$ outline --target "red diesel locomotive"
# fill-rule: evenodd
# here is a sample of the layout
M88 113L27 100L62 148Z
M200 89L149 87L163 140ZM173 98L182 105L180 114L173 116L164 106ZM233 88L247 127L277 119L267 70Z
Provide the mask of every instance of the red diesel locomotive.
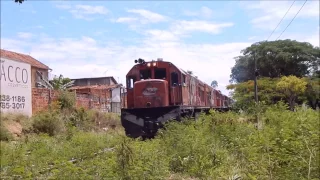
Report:
M232 102L233 101L219 91L214 89L194 76L177 67L170 62L166 62L159 59L156 61L145 62L142 58L138 60L135 60L136 65L133 66L126 76L127 84L127 107L121 109L121 123L125 130L127 136L132 137L151 137L155 135L158 129L162 127L164 123L171 119L179 120L183 117L187 116L196 118L202 111L207 112L211 109L225 110L229 109Z

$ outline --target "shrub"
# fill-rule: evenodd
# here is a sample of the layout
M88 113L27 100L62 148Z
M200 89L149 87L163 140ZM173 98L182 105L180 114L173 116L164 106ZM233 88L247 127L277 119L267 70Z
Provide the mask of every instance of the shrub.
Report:
M58 111L42 111L34 116L32 119L32 124L33 130L37 133L46 133L51 136L58 134L59 132L63 132L65 129L65 125L63 121L61 116Z
M1 113L1 118L0 116L2 129L3 132L1 132L3 137L5 137L5 133L9 137L5 139L15 139L23 134L29 132L31 127L31 122L29 117L23 114L15 113Z
M92 123L93 122L99 129L103 128L107 128L116 129L123 127L121 125L120 119L120 117L118 114L112 113L107 113L94 110L89 110L88 113L88 117Z
M75 121L78 126L72 126L68 135L51 137L47 135L30 136L28 141L20 141L13 143L1 142L1 177L18 176L25 179L134 179L168 179L173 174L182 178L215 179L258 179L318 179L320 170L320 136L318 112L307 108L297 108L295 112L289 111L287 105L281 103L267 107L263 106L251 111L259 115L264 123L264 128L257 129L254 122L248 121L247 114L240 114L233 112L223 112L211 111L209 115L201 115L198 121L169 122L164 129L160 130L159 135L155 139L142 141L138 139L132 139L116 133L86 132L79 129L87 127L82 121L94 126L98 122L108 124L110 120L118 116L94 111L86 111L82 109L75 111L61 111L45 112L37 117L42 124L48 119L66 120L60 124L69 123L69 113L77 113L77 118L83 120Z
M60 90L59 93L58 99L57 99L59 103L61 109L73 109L75 105L76 97L75 98L75 93L62 90Z
M13 139L12 133L11 135L10 133L5 126L1 123L0 128L0 141L8 141Z
M160 140L154 139L156 140L142 142L138 139L133 140L127 137L121 136L120 135L118 144L115 149L116 161L116 166L115 170L119 179L162 179L167 176L168 176L169 172L169 163L167 155L163 148L161 147Z
M14 121L20 123L24 123L28 121L29 121L29 120L28 116L24 115L25 114L21 114L17 113L19 114L11 113L4 113L6 114L1 114L1 121Z

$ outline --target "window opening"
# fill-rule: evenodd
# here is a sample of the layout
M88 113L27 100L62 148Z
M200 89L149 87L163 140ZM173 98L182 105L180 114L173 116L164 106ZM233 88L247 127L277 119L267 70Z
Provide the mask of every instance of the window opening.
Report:
M172 72L171 75L171 83L172 87L174 84L177 85L178 85L178 74L176 72Z
M127 87L130 89L134 87L135 77L128 77L127 83Z
M150 79L151 77L151 70L150 69L146 69L144 70L140 70L140 79Z
M155 71L155 79L166 79L166 69L164 68L156 68Z

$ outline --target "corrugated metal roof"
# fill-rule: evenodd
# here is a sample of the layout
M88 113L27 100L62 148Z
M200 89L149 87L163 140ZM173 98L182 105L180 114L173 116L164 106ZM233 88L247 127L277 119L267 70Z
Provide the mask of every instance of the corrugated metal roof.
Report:
M29 55L19 53L2 49L1 50L0 54L2 58L11 59L9 60L14 60L22 62L29 64L34 67L36 67L42 69L51 70L48 66L42 63Z
M117 84L118 83L113 76L109 76L105 77L94 77L80 78L74 78L70 80L84 80L87 79L85 80L89 79L87 80L98 79L110 79L108 78L112 79L115 84Z
M114 85L96 85L80 86L74 86L69 88L70 90L74 90L89 89L109 89L116 88L122 85L120 84L116 84Z

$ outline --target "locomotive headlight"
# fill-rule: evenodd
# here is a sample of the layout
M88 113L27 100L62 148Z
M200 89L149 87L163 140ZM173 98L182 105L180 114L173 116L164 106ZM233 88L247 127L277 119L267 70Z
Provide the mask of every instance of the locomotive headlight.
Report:
M153 62L152 65L155 66L158 64L155 62Z
M151 63L147 63L147 66L150 67L151 65Z

